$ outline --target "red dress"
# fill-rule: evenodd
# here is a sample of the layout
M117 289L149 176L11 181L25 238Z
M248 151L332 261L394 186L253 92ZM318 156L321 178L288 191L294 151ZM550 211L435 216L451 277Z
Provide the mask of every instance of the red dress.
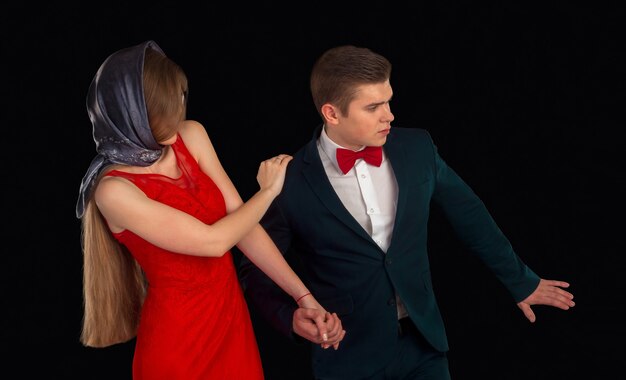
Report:
M245 380L264 379L259 352L248 309L237 276L231 252L227 252L221 257L202 257L173 253L155 246L129 231L113 234L117 240L126 246L141 266L149 283L147 295L142 309L133 362L133 378L137 380L168 379ZM182 174L178 179L154 174L132 174L113 170L106 175L123 177L131 181L143 191L148 197L186 212L208 224L213 223L227 214L222 194L212 180L201 171L196 161L190 154L179 135L172 147Z

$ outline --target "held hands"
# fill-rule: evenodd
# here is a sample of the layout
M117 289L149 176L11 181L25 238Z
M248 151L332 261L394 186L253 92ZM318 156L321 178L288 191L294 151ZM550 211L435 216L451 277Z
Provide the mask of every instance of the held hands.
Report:
M257 182L259 183L261 190L269 190L275 197L279 194L283 185L287 166L293 157L285 154L281 154L277 156L261 162L257 175Z
M332 346L336 351L339 347L339 342L344 338L346 331L343 330L341 322L336 313L327 312L315 299L312 295L309 294L301 298L298 302L299 308L294 312L292 325L294 332L313 343L320 344L322 348L326 349Z
M546 305L556 307L563 310L567 310L575 306L573 294L562 289L570 287L569 283L561 281L541 279L538 286L534 292L530 294L527 298L516 304L523 312L527 319L531 322L535 322L536 317L531 308L532 305Z

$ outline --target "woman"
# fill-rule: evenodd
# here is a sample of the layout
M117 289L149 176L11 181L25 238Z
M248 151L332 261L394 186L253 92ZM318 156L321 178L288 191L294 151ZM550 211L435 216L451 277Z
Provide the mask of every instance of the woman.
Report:
M339 319L322 308L289 266L258 222L281 189L290 156L280 155L261 163L257 177L261 189L244 203L220 163L204 127L196 121L186 120L187 79L182 69L167 57L153 40L138 45L117 51L105 60L91 83L87 104L98 154L93 160L81 184L76 212L82 220L82 238L84 257L84 317L81 341L85 346L104 347L137 337L133 365L133 379L263 379L263 373L258 350L247 307L236 273L230 249L235 245L301 306L311 310L311 318L320 331L320 345L337 347L344 334Z

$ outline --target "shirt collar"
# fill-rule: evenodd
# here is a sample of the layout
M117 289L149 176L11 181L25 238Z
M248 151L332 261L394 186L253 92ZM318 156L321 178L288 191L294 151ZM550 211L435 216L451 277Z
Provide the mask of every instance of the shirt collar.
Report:
M337 161L336 154L336 148L345 148L332 141L326 132L326 127L324 124L318 141L322 150L332 162L334 167L340 172L339 166Z
M336 149L339 148L347 149L331 140L331 138L327 135L326 131L326 127L327 126L323 125L318 142L322 150L332 162L334 167L341 173L342 173L339 167L336 156ZM383 150L383 162L385 159L385 155ZM365 148L364 146L357 150L361 150Z

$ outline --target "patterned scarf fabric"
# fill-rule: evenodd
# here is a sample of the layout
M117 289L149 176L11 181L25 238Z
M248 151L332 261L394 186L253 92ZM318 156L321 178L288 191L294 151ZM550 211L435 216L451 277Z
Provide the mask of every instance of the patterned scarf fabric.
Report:
M165 54L154 41L150 40L137 45L117 51L108 57L100 67L90 85L87 97L87 110L93 126L93 138L95 142L97 155L92 161L81 182L76 210L76 218L82 218L86 204L89 200L98 175L107 167L114 164L121 164L137 166L149 166L161 156L163 147L154 138L149 125L143 90L143 68L146 49L151 48L163 54Z

